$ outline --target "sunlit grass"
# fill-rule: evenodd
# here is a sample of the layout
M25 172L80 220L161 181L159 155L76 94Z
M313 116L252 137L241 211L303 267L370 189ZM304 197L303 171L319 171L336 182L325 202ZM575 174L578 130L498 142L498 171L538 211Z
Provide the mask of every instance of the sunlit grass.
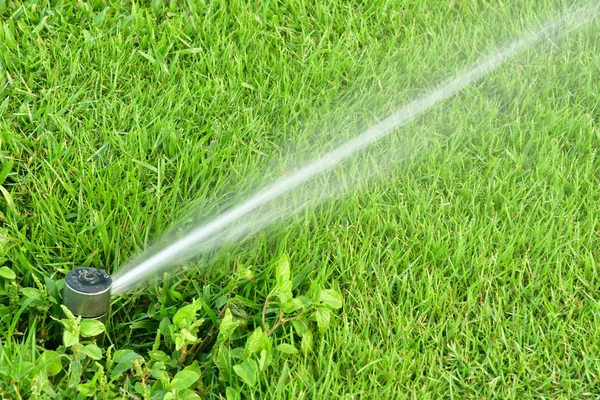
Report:
M58 278L77 265L102 266L113 272L129 258L196 213L203 221L293 166L355 134L516 34L525 26L568 3L563 1L520 1L512 5L483 2L383 1L365 2L197 2L106 5L102 2L0 5L0 233L8 237L6 261L19 275L21 285L32 285L30 273ZM600 196L598 170L600 76L597 57L600 43L596 26L535 48L403 130L339 172L339 179L357 180L357 189L282 222L245 242L201 257L204 269L171 278L164 284L191 299L204 286L221 295L233 266L251 266L268 277L271 261L284 252L290 255L294 275L312 264L308 278L341 289L346 302L331 331L317 338L313 355L276 360L275 374L265 376L257 398L336 398L342 395L377 398L598 397L600 380L597 258ZM182 301L154 285L114 301L110 341L122 348L148 349L153 343L155 325L143 323L146 306L157 301L169 308ZM20 338L5 338L17 355ZM368 179L356 179L356 175L375 168ZM30 339L20 348L23 353L33 345Z

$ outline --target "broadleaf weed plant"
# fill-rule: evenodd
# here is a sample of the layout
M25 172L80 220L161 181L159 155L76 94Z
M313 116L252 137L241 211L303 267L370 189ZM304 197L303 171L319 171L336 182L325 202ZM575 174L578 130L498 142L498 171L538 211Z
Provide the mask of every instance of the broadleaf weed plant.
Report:
M121 344L116 333L117 326L107 328L103 322L74 316L56 297L57 289L63 285L62 280L32 278L35 287L18 287L16 273L6 267L0 268L1 289L0 294L1 324L4 337L0 342L0 394L1 398L34 399L52 398L63 399L185 399L218 398L237 399L254 397L257 389L279 375L278 369L285 363L310 355L314 345L314 335L325 331L332 322L332 313L343 306L341 293L312 282L301 295L292 287L301 285L291 279L289 259L285 254L259 274L251 267L237 268L231 276L229 284L223 291L212 295L207 289L188 299L190 292L179 290L168 278L163 281L164 304L153 304L145 315L146 321L137 321L137 327L154 322L158 326L150 349L131 341ZM56 306L61 310L62 318L49 317Z

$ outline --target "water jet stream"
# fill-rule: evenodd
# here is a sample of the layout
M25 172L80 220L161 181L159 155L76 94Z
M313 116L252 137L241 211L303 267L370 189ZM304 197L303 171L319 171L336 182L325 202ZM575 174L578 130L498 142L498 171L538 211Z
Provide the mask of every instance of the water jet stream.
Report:
M263 189L239 205L232 208L213 220L195 229L185 236L147 258L119 270L114 276L112 294L121 294L133 288L147 278L173 265L199 253L198 245L204 242L216 243L215 237L222 235L225 228L245 217L262 206L286 194L315 177L329 171L344 160L378 141L397 129L405 125L443 101L454 95L498 68L518 54L552 34L558 36L581 28L594 20L600 12L600 5L595 1L576 9L569 10L562 16L555 18L531 31L517 40L506 46L498 49L493 54L483 58L452 78L444 82L436 89L414 100L395 113L334 150L320 157Z

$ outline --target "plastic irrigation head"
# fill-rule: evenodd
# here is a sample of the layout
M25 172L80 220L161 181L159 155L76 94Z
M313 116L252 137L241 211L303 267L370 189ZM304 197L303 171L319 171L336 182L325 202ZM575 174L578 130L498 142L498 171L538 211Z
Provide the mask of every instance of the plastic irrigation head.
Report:
M80 316L86 318L96 319L105 322L109 311L112 283L112 279L105 270L100 270L90 267L78 267L68 273L65 280L66 283L63 295L63 304L76 316Z

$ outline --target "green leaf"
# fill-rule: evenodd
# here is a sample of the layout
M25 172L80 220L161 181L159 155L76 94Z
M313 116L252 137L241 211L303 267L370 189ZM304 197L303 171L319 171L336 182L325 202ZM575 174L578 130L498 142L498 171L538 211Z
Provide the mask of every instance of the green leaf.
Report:
M161 334L165 336L168 339L172 339L171 332L171 327L175 326L173 325L168 317L164 317L159 324L159 328L161 332Z
M189 331L186 329L182 329L180 333L183 338L187 341L191 343L194 343L199 339Z
M311 306L313 302L312 301L311 299L305 296L299 296L293 300L299 302L299 304L302 304L302 308L307 308Z
M229 371L231 368L231 358L230 352L227 345L220 344L215 352L213 357L213 361L219 370L224 371Z
M197 393L190 389L183 389L185 390L178 391L177 394L176 398L179 400L197 400L202 398L197 394Z
M176 350L180 350L184 345L196 343L198 340L198 338L187 330L188 329L182 329L181 332L175 333L173 336L175 340L176 346Z
M113 361L116 365L112 368L111 375L111 379L115 379L123 373L131 368L133 360L143 360L143 357L131 350L119 350L114 353L113 357Z
M276 297L278 298L281 303L285 304L289 304L293 296L291 288L291 282L287 282L281 286L278 285L275 292Z
M175 399L175 394L171 392L167 392L167 394L166 392L163 398L163 400L170 400Z
M55 384L51 384L47 376L41 374L36 375L38 380L37 383L37 387L40 388L42 396L40 397L47 397L45 398L55 399L59 397L57 392L53 388Z
M233 333L240 323L239 321L233 321L233 317L231 312L228 307L225 312L224 316L220 324L219 331L219 340L225 340L230 338Z
M137 360L141 360L142 358L143 357L132 350L126 349L122 350L116 350L112 357L114 363L125 363L130 365L131 366L132 365L132 361Z
M145 394L146 388L144 384L143 386L141 382L137 382L134 384L134 388L135 392L143 396Z
M318 326L320 331L323 332L329 327L331 314L329 309L325 307L317 307L317 308L314 314L313 314Z
M338 292L334 290L330 289L325 289L320 291L319 300L323 303L329 306L334 309L340 309L343 305L343 300L342 295Z
M0 267L0 277L1 277L12 280L16 278L16 274L8 267L4 266L5 267Z
M226 390L226 400L241 400L241 396L239 392L233 388L231 387L227 387Z
M184 328L188 326L193 322L196 317L196 314L198 309L195 304L189 304L179 309L173 317L173 322L179 329Z
M314 280L312 283L311 281L309 288L305 294L313 303L318 303L320 295L321 288Z
M252 387L256 385L257 379L256 373L257 367L255 360L249 360L240 364L234 365L233 368L234 372L241 378L243 382Z
M28 298L41 297L41 293L39 289L35 288L27 287L23 288L22 287L19 291L26 297Z
M79 343L79 337L75 335L71 332L69 330L65 330L63 334L63 341L66 348L70 347L78 343Z
M290 279L290 266L289 259L287 255L283 255L278 262L276 269L276 289L275 294L279 299L281 303L288 303L293 298L292 291L292 283Z
M237 359L242 360L246 358L246 353L247 353L246 349L241 347L239 347L232 349L230 352L230 356L233 358Z
M77 390L83 395L87 397L92 397L95 395L97 387L95 382L93 381L89 381L84 384L80 384L77 386Z
M102 351L99 347L94 344L88 344L80 350L90 358L94 360L100 360L102 357Z
M150 358L153 360L160 361L164 363L168 363L172 361L172 360L165 352L158 350L151 350L149 353Z
M167 374L165 370L166 370L164 363L160 362L156 362L151 365L150 369L151 375L154 379L160 380L161 382L165 382L170 383L170 378Z
M200 376L201 375L196 372L188 370L183 370L178 372L175 376L171 382L171 388L174 389L179 389L179 390L187 388L195 383L199 380Z
M259 363L258 361L260 371L264 371L270 364L272 360L272 354L271 352L266 350L262 350L260 354Z
M299 352L298 351L293 345L285 343L284 343L277 345L277 350L283 353L288 354L296 354Z
M201 326L204 322L206 320L196 318L193 322L189 328L192 332L198 331L197 330L197 328Z
M103 323L97 320L91 319L83 319L81 323L81 328L80 332L81 336L86 337L91 337L99 335L105 331L105 327Z
M198 373L200 376L201 374L201 369L197 360L195 360L189 365L184 368L184 370L188 371L192 371Z
M287 255L280 256L280 258L276 267L276 281L278 286L281 286L290 280L290 266L289 259Z
M263 331L261 327L258 327L248 338L246 344L246 348L247 356L251 355L269 347L269 337Z
M303 308L303 304L299 299L295 298L294 298L284 304L281 305L281 310L285 313L290 313Z
M295 330L298 335L303 335L305 331L306 332L308 328L307 324L305 320L299 319L295 320L292 320L291 323Z
M300 309L304 309L309 307L312 305L312 301L308 297L304 296L301 296L294 298L289 301L281 306L282 310L287 313L295 311Z
M179 334L175 334L175 346L176 350L180 350L186 343L185 339L180 335Z
M75 389L81 380L83 370L83 366L79 360L71 360L70 366L68 375L67 386Z
M61 358L60 354L55 351L51 350L45 350L40 356L37 361L40 366L46 371L47 376L51 377L56 375L61 372L62 368Z
M310 330L306 330L301 336L302 336L300 348L305 355L309 353L312 350L313 346L313 336L311 331Z

